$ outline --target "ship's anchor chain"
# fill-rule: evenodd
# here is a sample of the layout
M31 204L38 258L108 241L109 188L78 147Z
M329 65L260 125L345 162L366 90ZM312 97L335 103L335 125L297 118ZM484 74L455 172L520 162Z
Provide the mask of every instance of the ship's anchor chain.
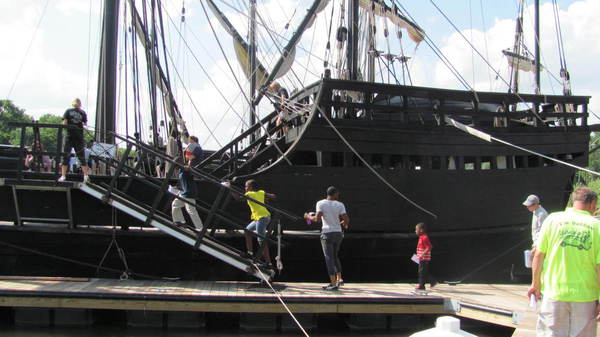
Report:
M119 257L125 268L119 277L120 280L127 280L132 279L132 272L129 267L126 258L124 250L120 247L116 238L116 211L117 210L113 209L113 217L112 222L113 220L112 238L100 262L97 266L96 270L96 274L99 275L99 271L110 251L113 246L114 245Z

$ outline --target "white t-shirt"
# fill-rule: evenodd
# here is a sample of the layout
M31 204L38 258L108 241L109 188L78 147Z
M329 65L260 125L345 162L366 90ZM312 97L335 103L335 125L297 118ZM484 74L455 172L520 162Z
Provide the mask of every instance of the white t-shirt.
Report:
M322 219L322 233L338 232L342 231L340 223L340 215L346 214L346 210L344 204L336 200L330 200L324 199L317 202L316 207L316 212L323 212Z

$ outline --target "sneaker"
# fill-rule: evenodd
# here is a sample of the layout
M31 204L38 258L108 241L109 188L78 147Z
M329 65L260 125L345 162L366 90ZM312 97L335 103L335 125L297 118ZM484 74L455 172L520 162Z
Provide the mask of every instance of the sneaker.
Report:
M58 182L65 182L66 180L66 176L60 176L60 179L59 177Z
M343 284L345 284L343 280L339 280L341 281L338 281L337 286L340 287L345 285Z
M89 175L84 175L83 179L83 183L85 184L90 183L90 179Z
M437 279L436 281L431 282L430 284L430 288L431 288L435 287L438 283Z
M420 285L419 287L415 287L415 289L413 290L418 291L424 291L427 289L423 286L421 287Z
M334 291L338 290L338 286L337 285L333 285L329 284L327 285L322 287L323 290L330 291Z

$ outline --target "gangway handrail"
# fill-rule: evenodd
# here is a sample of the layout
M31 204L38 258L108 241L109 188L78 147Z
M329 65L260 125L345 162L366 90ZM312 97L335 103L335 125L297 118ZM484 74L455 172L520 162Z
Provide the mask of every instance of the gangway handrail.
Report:
M226 186L217 178L200 170L190 166L190 172L194 173L198 177L214 185L218 185L225 188L239 196L243 199L252 201L266 208L295 221L300 220L301 217L276 207L259 201L246 195L235 188ZM134 142L138 146L142 148L146 151L164 160L181 168L185 167L184 165L174 160L170 157L157 151L148 145L130 136L125 137L115 134L116 137L127 142Z
M165 178L161 183L158 178L150 176L137 168L124 165L119 170L118 166L124 161L122 160L117 163L117 169L116 173L126 172L131 176L140 175L146 179L139 179L139 181L153 188L159 189L160 194L158 196L163 197L166 193L185 203L190 204L215 218L224 222L229 225L239 228L253 236L263 239L271 244L277 244L277 242L267 236L263 236L253 231L246 230L244 226L240 225L241 221L230 216L228 217L222 214L224 210L214 208L202 201L207 207L204 206L197 203L193 203L176 194L163 190L162 184L170 179ZM114 194L120 195L122 198L126 192L119 189L114 188L114 181L108 184L102 184L102 187L106 189L105 198L107 199ZM109 165L113 166L118 161L105 158L99 158L99 160L104 162ZM207 226L203 226L202 237L206 232L206 230L210 224L209 221L205 221ZM221 185L220 189L221 191L226 187ZM155 210L151 215L157 213ZM285 242L283 246L288 245Z

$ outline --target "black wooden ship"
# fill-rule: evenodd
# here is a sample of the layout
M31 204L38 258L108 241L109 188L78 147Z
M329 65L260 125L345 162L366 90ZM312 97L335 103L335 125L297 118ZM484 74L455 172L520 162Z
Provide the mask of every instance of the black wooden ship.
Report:
M277 111L258 117L261 98L270 95L267 88L290 62L299 38L329 1L315 0L284 48L273 69L268 71L258 62L252 26L247 44L212 0L203 1L233 38L237 53L245 55L249 84L250 122L247 129L219 150L209 151L194 172L199 188L198 208L207 226L201 234L171 226L169 205L174 196L166 191L179 167L174 159L181 155L181 140L188 132L171 90L172 86L156 31L162 20L138 12L135 1L127 1L133 34L145 49L154 98L164 104L153 103L153 133L147 138L124 135L115 124L115 78L119 1L105 1L105 7L95 140L115 147L116 156L97 155L108 174L93 175L92 184L58 183L56 173L22 171L26 131L53 128L62 133L60 125L16 124L24 132L20 148L4 148L0 219L10 223L0 227L1 274L88 275L126 270L146 275L207 279L240 279L245 273L274 275L267 267L240 257L237 249L242 247L240 229L248 215L246 205L230 200L247 179L256 179L264 189L279 196L269 207L274 215L272 247L286 264L278 277L283 280L320 280L324 271L316 226L309 226L299 215L312 209L329 185L338 186L352 221L341 252L347 280L390 281L411 279L416 274L410 260L415 245L414 224L424 221L430 225L436 272L446 278L504 281L522 272L522 251L530 245L529 215L519 202L531 192L541 196L546 210L564 209L577 170L551 159L586 167L590 129L587 122L589 97L571 95L567 85L564 95L523 94L517 91L519 62L537 69L538 89L540 62L519 56L519 42L509 55L514 71L508 93L439 89L375 81L374 65L379 58L392 58L377 51L371 39L364 58L358 54L359 20L382 17L407 30L412 40L425 41L425 32L405 16L395 1L391 7L384 1L350 1L347 22L340 25L337 36L344 62L323 70L320 80L294 91L282 104L293 116L286 124L276 126ZM448 123L456 122L532 152L481 139ZM158 144L159 111L166 112L168 134L167 151L151 144ZM166 163L166 177L155 177L138 158L150 158ZM161 0L151 0L152 13L160 14ZM233 191L219 183L233 181ZM250 1L250 18L257 3ZM564 80L568 85L568 73L563 68ZM406 61L402 54L395 60Z

